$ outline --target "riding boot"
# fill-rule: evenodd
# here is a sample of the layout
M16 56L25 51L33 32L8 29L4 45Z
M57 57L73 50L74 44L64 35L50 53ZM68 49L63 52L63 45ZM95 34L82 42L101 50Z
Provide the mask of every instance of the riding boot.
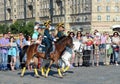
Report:
M46 55L46 59L49 59L50 58L50 54L48 52Z
M46 59L49 59L50 57L50 53L49 49L47 49L46 54Z

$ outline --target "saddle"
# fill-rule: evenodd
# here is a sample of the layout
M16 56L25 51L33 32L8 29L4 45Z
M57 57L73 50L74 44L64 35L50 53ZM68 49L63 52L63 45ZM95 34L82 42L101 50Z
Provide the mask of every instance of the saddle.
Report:
M45 45L40 44L37 49L37 51L41 53L45 53L46 52L46 48Z
M48 53L49 50L49 53L53 52L55 50L55 46L53 45L47 50L46 46L42 44L40 44L37 49L38 52L43 53Z

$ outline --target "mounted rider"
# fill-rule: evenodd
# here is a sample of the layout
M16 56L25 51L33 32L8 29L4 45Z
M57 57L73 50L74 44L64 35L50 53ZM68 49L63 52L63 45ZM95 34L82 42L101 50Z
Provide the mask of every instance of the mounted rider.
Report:
M63 35L64 37L64 32L65 28L64 27L64 23L58 23L57 26L58 32L57 33L57 37L58 39L62 37Z
M51 21L49 20L44 23L44 24L46 28L45 27L44 34L44 38L43 43L45 44L46 48L46 58L48 59L50 55L50 53L52 50L52 45L53 39L51 35L50 35Z

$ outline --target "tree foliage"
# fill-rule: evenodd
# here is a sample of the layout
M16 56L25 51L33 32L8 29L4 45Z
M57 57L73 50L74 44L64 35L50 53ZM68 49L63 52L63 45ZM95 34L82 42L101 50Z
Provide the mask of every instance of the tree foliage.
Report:
M21 20L19 20L14 23L9 25L9 26L6 24L0 24L0 34L10 31L12 34L17 34L21 32L25 34L26 35L32 35L33 31L34 23L34 21L30 21L25 24L25 22Z
M9 29L8 25L6 23L6 25L4 24L0 24L0 34L7 32Z

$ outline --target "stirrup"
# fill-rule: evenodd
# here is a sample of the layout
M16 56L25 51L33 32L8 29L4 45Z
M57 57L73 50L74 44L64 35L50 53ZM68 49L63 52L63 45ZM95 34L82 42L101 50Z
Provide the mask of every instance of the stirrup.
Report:
M50 57L46 57L46 59L50 59Z

